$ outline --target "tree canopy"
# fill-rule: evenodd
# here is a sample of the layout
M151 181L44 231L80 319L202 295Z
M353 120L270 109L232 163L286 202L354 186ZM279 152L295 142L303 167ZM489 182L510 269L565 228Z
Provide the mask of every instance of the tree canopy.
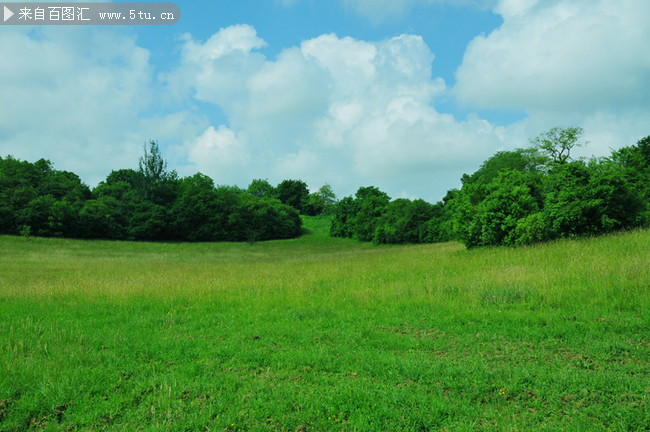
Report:
M376 186L360 187L354 195L338 200L328 183L312 194L303 180L284 180L274 187L266 179L254 179L245 190L232 186L217 186L211 178L200 173L182 178L168 169L157 143L151 140L145 147L137 169L116 169L92 190L74 173L55 170L51 162L43 159L31 163L10 157L0 158L0 233L88 238L181 241L253 241L297 237L301 232L301 215L332 215L330 235L377 243L417 243L459 240L469 247L496 245L523 245L560 238L593 235L650 224L650 136L640 140L634 145L620 148L604 159L572 160L571 150L581 145L582 129L578 127L556 127L532 139L530 148L496 152L473 173L462 175L460 189L451 189L439 203L431 204L422 200L392 199Z
M575 147L580 147L586 144L578 142L584 132L582 128L578 127L555 127L531 140L531 144L554 162L560 164L567 163L570 159L570 152Z
M611 157L586 161L571 159L571 149L584 144L579 141L584 131L578 127L555 127L531 140L531 148L498 152L483 163L477 171L470 175L463 175L461 189L449 191L443 200L433 205L424 202L399 199L392 201L375 187L360 188L355 197L342 198L336 206L330 235L380 243L411 243L459 240L469 247L496 245L522 245L559 238L598 234L650 224L650 136L640 140L636 146L625 147L613 152Z
M0 233L85 238L180 241L251 241L288 238L300 235L302 222L296 209L281 202L269 194L256 195L235 187L215 186L212 179L200 173L179 179L175 171L169 171L156 142L151 141L139 161L138 170L128 169L113 170L92 192L74 173L55 170L50 162L42 159L34 163L19 160L9 157L0 160Z

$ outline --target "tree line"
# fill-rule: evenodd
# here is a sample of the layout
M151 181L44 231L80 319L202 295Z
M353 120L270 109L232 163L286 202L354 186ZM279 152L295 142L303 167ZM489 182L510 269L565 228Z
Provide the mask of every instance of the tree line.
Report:
M121 169L113 171L92 190L73 172L55 170L50 161L42 159L32 163L10 157L0 158L0 234L99 239L172 241L250 241L292 238L300 235L302 223L300 212L307 214L319 214L331 211L336 198L327 184L317 192L310 194L305 183L298 180L285 180L274 188L265 180L254 180L247 190L232 186L216 186L211 178L200 173L181 179L175 171L168 170L157 143L152 140L139 161L138 169Z
M556 239L601 234L650 224L650 136L642 139L635 145L613 151L609 157L575 160L571 159L571 150L584 144L580 140L584 131L578 127L556 127L533 139L529 148L498 152L482 164L476 172L462 177L462 188L449 190L441 202L432 205L422 200L390 199L387 194L374 187L361 187L354 196L341 199L336 207L330 233L336 237L348 237L376 243L424 243L459 240L469 247L496 245L524 245Z
M92 190L73 172L55 170L49 161L43 159L32 163L10 157L0 158L0 234L49 236L79 238L172 241L254 241L298 237L301 233L301 215L332 215L330 234L335 237L348 237L377 244L430 243L457 240L469 247L496 245L523 245L561 238L600 234L650 224L650 135L633 145L612 152L608 157L585 160L572 160L571 151L581 145L582 129L577 127L552 129L531 140L531 147L498 152L483 163L477 171L461 178L462 188L450 190L440 202L431 204L423 200L391 199L386 193L373 186L359 188L355 195L338 200L327 183L312 194L302 180L285 180L275 186L263 179L253 180L247 188L215 185L212 179L200 173L181 179L174 170L169 171L156 142L152 141L145 148L137 169L114 170Z

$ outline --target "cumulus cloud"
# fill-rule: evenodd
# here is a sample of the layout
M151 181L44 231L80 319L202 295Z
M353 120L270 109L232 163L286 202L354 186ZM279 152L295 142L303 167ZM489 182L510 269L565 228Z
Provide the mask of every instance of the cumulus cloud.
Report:
M78 28L0 33L0 44L5 50L0 62L0 153L32 160L43 157L53 160L58 168L76 171L91 185L103 179L110 169L135 166L145 140L158 139L169 162L184 176L200 170L222 184L246 185L254 178L266 178L275 183L288 178L303 178L313 189L330 182L339 195L352 194L361 185L376 185L393 196L416 196L435 201L497 150L525 146L531 137L555 125L580 125L592 143L584 152L602 154L647 135L650 58L645 44L650 34L643 20L650 6L640 0L547 0L501 0L494 10L503 16L504 24L490 34L476 37L468 46L453 89L431 71L435 56L421 36L405 34L376 42L325 34L285 48L271 59L262 53L266 43L252 26L243 24L223 28L202 42L188 33L180 38L180 62L165 73L157 75L146 51L128 32ZM525 111L527 119L509 126L497 126L474 114L461 119L437 109L439 100L446 101L455 96L472 110L504 108ZM217 119L199 113L207 103L224 115ZM435 0L414 0L410 2L394 2L394 7L410 7ZM489 2L467 0L466 4L485 5Z
M512 109L524 111L529 115L519 126L531 136L556 125L581 125L592 144L581 150L582 155L608 155L611 149L632 144L649 133L647 119L650 112L647 101L650 96L650 52L647 48L650 32L647 19L650 14L650 3L644 0L501 0L494 10L504 18L503 24L488 35L477 36L467 47L463 61L456 73L457 83L453 91L460 101L471 107L487 109Z
M433 102L448 91L443 80L432 76L433 54L420 36L403 35L375 43L328 33L283 50L272 60L259 51L267 44L248 24L223 28L203 42L185 34L180 40L180 64L158 80L147 50L139 46L132 35L123 31L81 28L16 31L0 35L0 42L6 49L0 69L0 98L7 103L0 105L0 154L32 160L42 157L52 160L57 168L74 171L92 186L105 178L112 168L135 167L145 141L157 138L169 163L184 176L200 171L213 177L217 183L245 186L251 179L268 177L273 183L288 178L302 178L314 187L330 182L340 194L351 194L361 185L374 184L395 195L405 191L436 200L445 192L435 187L435 172L448 170L455 163L454 179L504 143L500 129L478 119L460 122L434 109ZM220 107L227 121L211 121L192 107L192 100Z
M650 14L650 3L645 0L550 0L546 1L528 0L502 0L495 10L503 16L504 24L487 36L478 36L468 46L462 63L457 72L457 84L455 90L460 100L471 105L486 108L506 108L530 111L536 110L587 111L621 105L636 106L645 102L650 94L650 52L647 48L650 32L647 19Z
M218 173L214 178L217 182L222 178L226 178L237 183L248 181L246 169L250 159L250 155L247 148L245 134L237 134L221 124L216 130L213 126L208 127L203 133L187 144L188 160L201 172Z
M245 97L245 87L251 72L258 69L264 62L264 56L253 51L267 45L264 41L258 37L254 28L247 25L237 25L220 30L203 43L199 43L193 40L190 34L184 34L181 38L182 45L181 58L182 67L169 74L163 74L163 78L168 84L168 89L180 102L191 95L200 100L230 108L248 103Z
M210 129L197 142L187 143L191 153L202 149L199 157L192 157L208 175L223 175L224 166L218 161L204 156L205 142L216 142L217 136L228 137L228 142L235 142L238 135L246 134L246 145L231 145L232 151L246 153L248 167L267 167L254 175L276 181L297 176L311 184L328 182L349 194L362 184L375 184L395 194L415 185L415 193L437 200L444 191L432 191L431 183L436 171L445 171L452 163L456 169L468 168L504 144L502 130L480 119L459 122L450 115L439 113L431 103L447 91L444 80L432 76L433 54L420 36L403 35L379 42L370 42L327 34L305 41L298 47L285 48L275 59L267 59L254 48L264 46L250 25L222 29L204 43L186 38L182 66L169 75L170 83L186 85L196 98L220 105L229 121L228 128Z
M156 98L153 88L153 73L148 51L138 46L133 38L124 33L82 28L45 28L40 30L2 32L0 38L3 54L0 60L0 101L0 155L11 154L22 159L35 160L42 157L52 160L57 168L75 171L89 184L95 184L101 180L113 169L136 165L144 144L148 139L175 140L185 133L192 133L201 123L193 116L182 111L142 115L155 104Z

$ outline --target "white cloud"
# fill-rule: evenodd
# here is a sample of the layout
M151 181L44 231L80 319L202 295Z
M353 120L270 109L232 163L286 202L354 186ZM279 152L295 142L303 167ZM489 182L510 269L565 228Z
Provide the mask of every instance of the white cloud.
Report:
M192 141L186 144L188 159L200 172L212 174L213 179L218 183L224 183L221 179L226 178L240 183L247 181L246 170L250 157L246 142L245 134L237 134L223 125L216 129L210 125L202 134Z
M223 106L230 109L240 105L244 105L249 101L245 99L246 85L252 71L258 70L264 62L264 56L254 51L265 46L265 42L257 36L255 29L248 25L236 25L218 31L204 43L196 43L188 33L182 36L181 68L171 73L161 75L167 81L169 91L177 96L178 101L184 100L190 93L199 100Z
M650 34L647 18L650 14L650 2L644 0L501 0L494 11L503 16L504 23L489 35L476 37L467 47L463 61L456 74L457 82L454 91L460 101L472 107L522 110L529 116L516 127L531 137L555 125L578 125L583 127L590 144L577 153L584 156L609 154L610 149L632 144L649 133L647 120L650 109L647 102L650 95L650 51L647 47Z
M612 150L627 146L633 145L640 139L650 134L650 128L647 120L650 116L650 107L632 110L626 109L618 111L613 109L596 109L592 111L579 113L570 113L559 111L533 111L528 118L521 122L508 128L512 137L516 137L514 130L518 131L519 142L518 146L526 146L529 139L554 126L568 126L573 125L583 127L585 134L582 140L589 142L585 147L577 148L571 155L577 157L606 156L610 155Z
M496 10L504 16L504 24L490 35L478 37L469 45L453 92L472 108L511 108L526 111L528 119L504 128L472 115L463 120L437 110L438 101L450 99L450 90L442 79L431 75L434 55L421 37L407 34L376 42L325 34L284 49L272 59L260 52L267 45L252 26L240 25L223 28L203 42L187 34L180 41L180 64L157 81L147 52L129 34L117 30L67 29L7 32L0 34L0 45L6 48L0 62L0 155L12 154L23 159L50 158L59 169L71 169L92 185L103 179L112 168L135 167L146 140L159 139L165 155L183 176L202 171L220 184L246 185L254 178L268 178L273 184L287 178L303 178L313 189L329 182L339 195L352 194L359 186L376 185L393 196L419 196L433 201L442 197L447 188L458 186L461 173L472 171L497 150L526 145L529 138L554 125L571 124L582 125L591 144L585 152L603 154L647 135L650 59L641 41L649 40L648 27L639 20L648 7L630 0L618 2L574 0L523 1L502 0ZM227 121L211 119L197 111L191 100L219 107Z
M520 16L524 14L537 4L541 0L500 0L494 9L496 13L500 14L506 19L511 19L515 17Z
M650 34L647 18L650 14L650 2L643 0L568 0L524 1L502 0L495 10L503 16L504 24L487 36L478 36L469 44L462 63L457 72L456 93L461 101L478 107L519 109L531 112L535 110L589 111L611 107L635 106L645 104L650 94L650 51L647 47Z
M356 40L350 37L340 39L334 34L328 34L303 42L301 46L301 53L307 60L311 60L319 67L328 72L330 79L337 84L331 89L337 92L334 97L338 98L350 96L355 93L363 92L372 82L376 76L376 66L374 62L377 55L377 47L372 43Z
M231 143L242 134L246 136L247 165L250 178L267 177L273 182L286 178L301 178L314 187L327 182L347 195L363 184L374 184L394 194L410 188L416 193L437 200L444 192L433 186L436 170L445 172L452 163L458 169L470 169L503 144L503 131L478 118L460 122L449 115L440 113L433 108L434 99L445 94L446 86L442 79L432 77L433 54L420 36L403 35L379 42L368 42L329 34L305 41L298 47L285 48L273 61L266 58L253 47L263 45L251 27L222 29L204 44L187 37L182 66L169 75L172 82L183 83L195 92L197 98L220 105L229 121L228 128L208 129L192 148L202 150L191 158L203 172L214 177L227 173L222 159L204 156L205 144L227 133ZM213 42L234 34L250 42L245 50L230 50L227 44L217 44L219 55L209 56L206 52L215 51ZM227 40L234 46L243 45L234 36ZM231 182L242 170L230 170Z
M87 183L95 185L114 169L136 167L144 145L150 139L158 140L164 151L170 143L178 142L188 135L192 136L206 126L201 117L184 110L165 111L157 110L159 98L152 65L149 60L149 51L137 45L134 37L122 29L64 28L15 29L0 33L0 46L4 47L0 61L0 156L10 155L32 161L42 158L50 159L56 168L75 172Z
M162 76L164 83L157 83L147 50L137 45L133 36L121 31L83 28L10 32L0 35L0 43L7 48L0 62L0 99L10 102L0 105L0 154L33 160L44 157L53 161L58 169L72 170L93 186L113 169L136 166L144 143L157 138L170 165L186 176L199 170L213 177L217 183L246 185L252 178L266 178L276 182L286 178L304 178L313 188L329 181L340 194L349 194L364 184L376 184L394 194L406 190L434 199L443 192L429 187L432 169L461 158L452 154L471 153L477 161L499 141L493 130L483 142L451 139L458 131L475 126L438 113L430 104L447 90L443 80L431 77L432 54L420 36L404 35L381 42L368 42L329 34L305 41L299 46L285 48L275 59L268 59L258 50L266 45L251 26L239 25L220 30L203 43L186 34L181 41L181 62L177 69ZM229 123L212 125L186 103L192 98L219 106ZM174 104L162 104L170 96Z

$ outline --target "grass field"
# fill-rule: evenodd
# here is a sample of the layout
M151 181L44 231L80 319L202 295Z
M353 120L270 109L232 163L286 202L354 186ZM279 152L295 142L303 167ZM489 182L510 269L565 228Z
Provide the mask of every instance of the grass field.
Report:
M0 237L0 430L98 430L323 431L327 430L558 431L650 431L650 230L589 239L557 242L529 248L467 250L459 244L378 247L326 236L327 220L312 218L305 221L310 233L296 240L254 243L163 244Z

